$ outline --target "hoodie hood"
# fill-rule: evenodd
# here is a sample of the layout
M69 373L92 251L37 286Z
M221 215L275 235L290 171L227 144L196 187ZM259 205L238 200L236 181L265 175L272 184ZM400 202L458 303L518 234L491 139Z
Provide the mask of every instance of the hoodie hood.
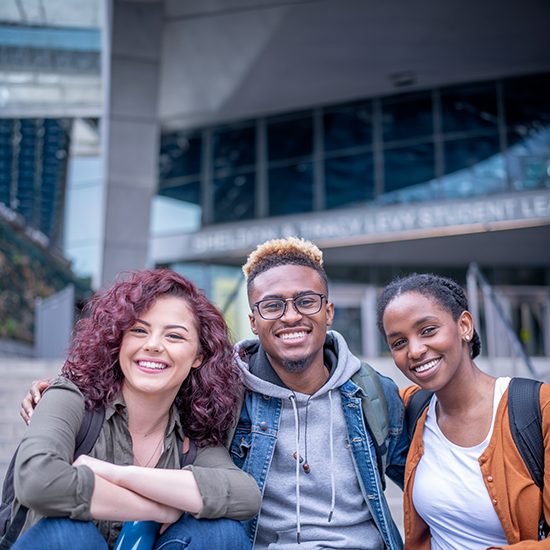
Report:
M241 369L244 385L251 390L271 397L282 398L289 398L294 392L284 384L269 362L267 355L261 346L258 339L248 339L237 343L235 347L237 354L237 363ZM360 360L351 354L343 337L337 331L327 331L324 347L324 363L328 368L330 373L329 380L311 397L315 397L325 394L331 390L338 388L351 378L360 368Z

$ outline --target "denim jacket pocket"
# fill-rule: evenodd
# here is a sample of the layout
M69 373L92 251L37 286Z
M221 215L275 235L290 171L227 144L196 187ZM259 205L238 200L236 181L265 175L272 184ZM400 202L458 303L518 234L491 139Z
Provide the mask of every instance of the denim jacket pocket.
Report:
M242 468L252 445L252 435L250 430L237 429L231 446L230 451L233 461L236 465Z

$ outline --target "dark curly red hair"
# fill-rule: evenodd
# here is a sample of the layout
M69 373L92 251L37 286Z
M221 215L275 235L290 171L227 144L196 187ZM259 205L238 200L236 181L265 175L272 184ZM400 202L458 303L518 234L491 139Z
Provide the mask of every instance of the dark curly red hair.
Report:
M234 361L234 352L229 340L227 327L220 313L197 288L191 281L172 271L163 268L122 273L109 289L96 293L85 308L83 317L77 324L74 330L67 360L61 373L75 383L84 394L87 408L97 408L113 401L121 390L123 378L118 359L123 333L134 325L137 317L151 307L159 296L173 296L183 298L192 312L199 338L199 352L204 357L201 366L191 370L181 387L176 399L185 433L196 441L199 446L224 444L227 432L234 421L243 390L239 370Z

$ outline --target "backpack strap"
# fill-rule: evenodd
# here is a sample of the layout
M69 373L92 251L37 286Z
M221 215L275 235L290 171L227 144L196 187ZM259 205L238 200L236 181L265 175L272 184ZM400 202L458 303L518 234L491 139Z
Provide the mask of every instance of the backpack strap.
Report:
M390 439L389 434L389 421L385 396L383 388L378 374L371 366L364 362L361 362L361 368L350 379L363 390L364 395L361 396L363 414L367 428L373 441L376 451L378 467L383 488L385 489L385 471Z
M543 382L535 380L522 378L511 378L508 395L508 408L511 433L517 448L535 484L542 490L544 485L544 445L542 431L542 418L540 406L540 388Z
M517 448L533 480L542 492L544 485L544 444L542 430L542 417L540 405L540 389L543 383L537 380L521 378L512 378L509 385L508 396L508 408L511 433ZM539 541L548 538L550 528L545 519L543 508L539 524Z
M184 442L176 431L176 440L178 448L178 452L180 461L180 469L186 466L194 463L197 453L197 447L195 442L192 438L187 438L189 442L189 448L186 454L183 453L183 448Z
M14 490L14 467L15 461L19 447L19 444L13 455L6 471L2 489L2 501L0 507L0 535L2 536L7 532L11 519L11 510L13 501L15 497Z
M99 410L93 410L85 409L83 420L75 440L75 446L74 459L81 455L86 455L90 453L96 442L104 422L105 412L105 408L102 406Z
M19 448L19 444L11 459L3 485L1 511L2 524L1 526L3 535L0 545L0 550L8 550L16 541L25 522L28 508L21 505L12 519L11 514L11 510L13 501L15 497L14 490L14 467L15 461Z
M409 439L411 442L413 437L418 421L429 404L434 393L421 388L412 394L406 406L406 414L407 428Z
M11 548L18 538L27 516L28 508L22 505L18 509L7 530L0 544L0 550L7 550Z

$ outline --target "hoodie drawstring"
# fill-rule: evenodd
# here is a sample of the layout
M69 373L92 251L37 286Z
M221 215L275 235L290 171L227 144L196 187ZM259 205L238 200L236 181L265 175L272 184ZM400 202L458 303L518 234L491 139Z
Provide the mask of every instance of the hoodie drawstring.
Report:
M296 450L295 454L296 462L296 505L297 527L297 543L300 544L300 534L301 530L300 519L300 495L299 472L300 463L299 446L299 424L298 413L296 405L296 399L294 394L289 397L292 403L293 407L295 422L295 440Z
M300 544L301 527L300 518L300 465L302 461L299 451L299 416L296 401L296 396L293 394L288 397L292 401L295 423L295 444L296 450L294 454L296 461L296 511L297 533L297 543ZM331 477L331 506L328 517L329 524L332 519L335 507L335 488L334 465L333 417L333 411L332 390L328 390L328 394L330 407L329 435L330 439ZM307 460L307 415L310 396L306 403L305 441L305 461L303 467L305 472L309 473L310 469Z
M331 503L331 507L328 518L328 522L330 523L332 519L333 514L335 505L335 490L334 467L334 461L333 428L333 421L332 398L332 389L328 393L330 405L330 425L329 429L330 439L330 445L331 467L331 488L332 494Z

